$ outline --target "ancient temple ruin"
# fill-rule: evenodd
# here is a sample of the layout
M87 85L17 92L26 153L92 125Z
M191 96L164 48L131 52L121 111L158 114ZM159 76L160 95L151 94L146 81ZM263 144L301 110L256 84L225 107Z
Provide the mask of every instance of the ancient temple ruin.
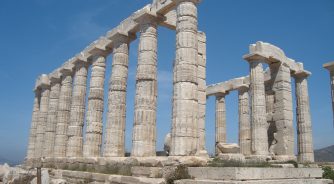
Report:
M139 163L148 163L147 159L154 159L154 163L163 160L175 159L182 163L182 158L190 158L185 163L206 163L209 159L205 144L205 117L207 96L216 96L216 156L228 160L232 159L268 161L273 160L280 161L297 160L301 163L314 163L312 136L312 125L310 113L307 78L312 74L303 68L303 64L287 57L281 49L268 43L260 42L250 45L249 52L243 58L249 63L250 73L246 76L207 86L206 81L206 34L197 28L197 5L200 0L155 0L148 5L134 13L105 35L101 37L51 73L39 75L34 89L35 95L29 141L26 163L30 165L42 165L47 168L84 163L100 165L106 162L125 162L125 140L126 102L129 54L129 44L136 39L136 33L140 33L139 39L134 118L132 137L132 146L130 158L137 159ZM157 85L157 49L158 45L157 34L157 26L164 26L176 31L176 47L173 74L173 100L170 139L165 143L169 156L156 157L156 135ZM225 97L232 90L238 90L239 114L239 144L230 146L226 141L226 113ZM112 57L112 68L108 89L104 88L107 57ZM293 126L293 110L292 77L295 81L295 99L297 106L297 127ZM297 133L298 156L294 152L294 137ZM105 132L103 134L103 112L107 112ZM317 178L314 176L305 174L305 177ZM104 96L104 91L108 91L108 96ZM105 100L108 108L104 109ZM264 65L269 66L265 70ZM88 100L86 106L86 95ZM90 78L88 72L91 71Z

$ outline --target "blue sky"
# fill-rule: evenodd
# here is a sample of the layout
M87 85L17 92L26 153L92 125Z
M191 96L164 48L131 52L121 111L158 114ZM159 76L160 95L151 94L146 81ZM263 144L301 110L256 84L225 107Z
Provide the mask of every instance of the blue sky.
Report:
M125 18L151 1L147 0L73 0L69 1L61 0L1 0L0 5L0 85L0 156L12 160L22 160L26 153L33 101L33 94L32 90L36 77L41 74L50 72L82 50L90 43L117 25ZM334 60L334 0L282 0L278 1L258 0L204 0L199 6L199 29L207 33L207 83L211 84L242 76L248 75L249 65L241 58L248 50L249 44L259 41L269 42L283 49L288 57L304 63L304 67L313 73L309 80L309 88L313 126L313 131L315 148L319 148L334 144L334 133L330 95L329 74L322 68L322 64ZM162 149L164 136L170 130L171 116L172 72L172 63L175 53L175 32L164 28L159 28L159 41L158 59L159 79L157 127L158 131L158 150ZM138 40L131 43L128 88L128 94L126 144L127 150L131 150L131 136L133 120L135 81L135 72L137 60L137 50ZM238 134L237 94L233 91L227 98L227 129L228 143L237 142ZM214 98L210 97L208 101L207 108L207 149L212 152L214 141ZM111 56L108 60L106 82L109 78L111 69Z

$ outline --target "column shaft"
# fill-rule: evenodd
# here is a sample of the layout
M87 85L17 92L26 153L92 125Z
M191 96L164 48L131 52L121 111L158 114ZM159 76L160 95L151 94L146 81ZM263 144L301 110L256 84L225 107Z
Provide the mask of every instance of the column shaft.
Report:
M204 32L198 32L198 73L197 71L198 77L198 109L199 107L198 114L198 151L197 155L207 156L208 154L205 147L205 139L206 141L205 132L205 128L206 106L206 36Z
M63 73L62 77L60 93L58 104L57 120L56 131L55 145L54 152L54 157L65 157L66 155L66 147L68 138L67 135L68 123L69 125L70 119L71 102L72 96L72 74L68 72L69 73Z
M238 90L238 98L239 106L238 104L239 120L239 140L240 152L246 156L247 156L251 155L251 123L250 116L249 97L248 88L243 88Z
M48 112L49 100L50 90L50 86L42 86L41 89L40 109L39 114L39 118L36 130L35 150L35 157L38 158L42 157L43 155L43 149L45 130L46 125L47 121Z
M266 106L265 95L264 78L263 67L261 62L254 61L250 61L250 84L251 106L251 124L252 152L253 155L262 156L268 156L268 144L267 129L268 127L266 117Z
M176 56L173 73L174 75L173 104L173 119L171 135L171 147L170 156L182 156L193 155L197 153L198 129L198 78L197 74L198 70L198 40L197 35L198 31L197 26L197 9L195 1L180 1L176 0L177 5L176 42Z
M108 105L108 111L106 128L105 135L105 143L104 152L103 156L108 157L121 157L125 156L125 134L126 112L126 93L128 73L129 44L129 38L124 35L120 35L115 42L113 50L112 73L109 82Z
M298 136L297 134L298 146L298 161L303 162L314 162L313 140L312 139L312 125L311 120L310 107L308 91L308 85L306 77L300 78L296 77L298 78L295 78L296 92L297 106L297 128Z
M131 156L139 157L150 156L156 156L156 120L157 98L157 27L156 23L147 22L141 24L140 33L140 39L138 53L138 60L136 80L135 112L134 117L134 123L132 141L132 151Z
M43 151L43 156L48 157L52 157L54 152L55 136L56 132L57 116L58 105L60 90L60 80L53 81L51 78L51 88L49 104L47 119L47 123L46 125L44 142Z
M73 84L73 90L71 106L70 113L70 123L67 132L68 138L66 154L67 157L79 157L83 155L82 150L83 152L83 130L86 100L87 78L88 67L87 63L80 62L75 65L75 70Z
M89 93L88 99L88 103L86 119L86 130L85 141L83 149L83 155L86 157L96 157L100 156L101 149L102 143L103 120L104 104L104 86L105 78L106 60L104 56L100 56L95 58L92 65L91 74Z
M35 93L33 109L31 124L29 140L27 152L27 159L34 158L35 154L35 150L36 136L36 131L39 117L40 103L40 91L39 89L35 89L34 93Z
M222 96L216 96L216 110L215 117L216 115L215 130L215 150L217 156L220 152L217 146L219 143L226 143L226 110L225 95L220 95Z
M273 87L274 94L275 98L273 120L277 128L277 132L275 138L277 142L274 149L275 156L281 157L288 160L294 159L294 139L293 116L293 106L292 99L291 80L291 76L289 67L279 63L280 64L271 64L270 66L272 79L274 80Z

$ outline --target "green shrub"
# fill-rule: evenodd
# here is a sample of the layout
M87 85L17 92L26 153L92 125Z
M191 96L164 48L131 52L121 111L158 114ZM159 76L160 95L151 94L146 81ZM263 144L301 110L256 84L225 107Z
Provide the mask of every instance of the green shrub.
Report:
M330 179L334 181L334 171L331 167L325 166L327 167L323 167L322 170L324 171L323 174L323 178L328 179Z

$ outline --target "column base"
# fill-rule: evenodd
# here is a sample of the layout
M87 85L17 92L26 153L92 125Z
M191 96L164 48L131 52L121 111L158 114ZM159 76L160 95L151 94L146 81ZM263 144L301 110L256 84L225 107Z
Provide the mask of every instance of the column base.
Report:
M250 155L246 157L246 161L247 160L258 162L267 162L273 159L272 158L272 157L268 155Z
M283 162L292 161L297 161L297 157L293 155L276 155L272 157L273 159L273 161Z

